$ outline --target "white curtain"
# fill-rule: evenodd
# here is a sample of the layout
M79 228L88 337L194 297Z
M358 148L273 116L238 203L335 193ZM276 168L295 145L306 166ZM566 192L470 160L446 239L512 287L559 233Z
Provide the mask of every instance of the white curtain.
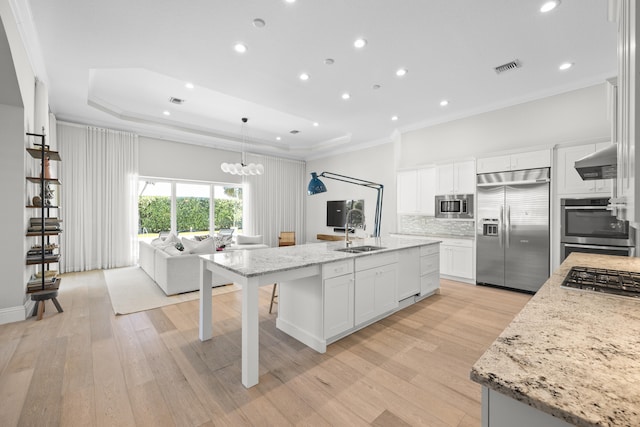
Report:
M264 243L272 247L278 245L278 236L281 231L296 231L296 244L306 243L304 206L306 193L305 172L305 162L246 153L246 163L262 163L264 167L264 174L257 176L243 176L244 200L243 228L245 234L254 235L262 235Z
M61 255L60 271L65 272L112 268L133 265L136 261L137 210L138 138L135 134L92 127L59 123L57 127L57 142L62 161L60 163L60 215L63 221L60 248Z

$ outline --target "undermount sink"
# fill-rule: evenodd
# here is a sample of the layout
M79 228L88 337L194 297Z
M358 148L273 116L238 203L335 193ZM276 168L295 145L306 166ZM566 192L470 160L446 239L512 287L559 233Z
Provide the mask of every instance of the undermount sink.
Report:
M367 245L363 246L357 246L338 249L335 250L338 251L350 253L360 253L376 251L378 250L385 249L384 247Z

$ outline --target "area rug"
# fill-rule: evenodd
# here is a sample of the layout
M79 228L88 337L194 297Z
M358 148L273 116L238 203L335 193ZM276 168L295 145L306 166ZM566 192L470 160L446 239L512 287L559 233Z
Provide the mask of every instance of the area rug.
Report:
M104 270L105 280L115 315L128 314L197 299L199 298L199 291L190 292L171 296L167 296L157 284L138 266ZM218 295L236 291L241 289L240 285L232 284L212 289L212 295Z

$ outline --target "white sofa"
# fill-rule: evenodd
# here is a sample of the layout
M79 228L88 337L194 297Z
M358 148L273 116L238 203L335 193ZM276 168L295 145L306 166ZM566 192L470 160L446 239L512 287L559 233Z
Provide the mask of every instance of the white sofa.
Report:
M185 238L180 239L175 236L169 235L163 242L158 239L151 243L143 241L139 241L139 258L138 263L141 267L167 295L171 295L198 290L200 282L200 254L215 253L215 245L211 242L205 243ZM233 250L245 250L267 248L267 245L260 243L244 243L238 244L234 243L225 247L224 251ZM260 236L244 236L240 241L262 241ZM213 279L212 287L221 286L228 282ZM185 247L183 251L178 250L174 245L179 242Z

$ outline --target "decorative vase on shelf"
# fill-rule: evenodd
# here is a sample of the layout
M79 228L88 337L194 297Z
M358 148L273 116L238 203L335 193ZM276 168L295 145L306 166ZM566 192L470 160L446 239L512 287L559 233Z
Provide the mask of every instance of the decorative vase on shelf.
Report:
M50 162L50 161L49 157L45 157L44 162L44 178L47 179L51 179Z

